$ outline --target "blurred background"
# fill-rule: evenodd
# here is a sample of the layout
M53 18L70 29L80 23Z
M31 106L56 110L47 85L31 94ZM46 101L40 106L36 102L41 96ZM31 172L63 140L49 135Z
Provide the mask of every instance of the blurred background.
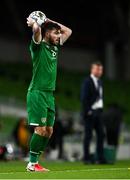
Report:
M117 123L121 125L119 137L119 143L118 150L116 155L117 159L130 159L130 1L126 0L98 1L99 2L82 0L78 1L42 1L44 0L34 1L35 0L25 2L13 0L5 0L1 2L0 11L1 22L0 29L0 147L1 159L5 157L4 152L6 152L6 158L9 159L28 157L28 140L32 132L26 125L26 120L27 116L26 109L26 95L32 74L32 67L29 49L29 45L32 35L31 29L26 26L26 19L31 12L35 10L40 10L44 12L47 17L63 24L71 28L73 33L69 40L65 43L60 52L59 57L57 80L57 88L55 93L57 110L56 132L53 137L47 152L47 158L53 160L58 159L63 159L73 161L82 159L82 143L84 134L81 114L80 93L82 81L89 73L90 64L94 61L102 61L104 68L103 82L104 84L104 110L107 111L112 104L115 108L118 115L116 119ZM93 153L95 145L95 140L93 137L92 148ZM18 129L20 125L20 131Z

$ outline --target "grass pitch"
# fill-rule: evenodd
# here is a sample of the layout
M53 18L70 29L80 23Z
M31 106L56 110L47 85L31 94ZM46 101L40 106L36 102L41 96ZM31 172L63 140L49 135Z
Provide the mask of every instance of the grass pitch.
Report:
M0 179L130 179L130 170L128 170L128 167L130 167L130 161L120 161L113 165L85 165L81 162L53 162L55 161L40 163L51 170L52 171L44 173L34 172L26 172L26 165L27 163L19 161L12 161L10 162L0 162Z

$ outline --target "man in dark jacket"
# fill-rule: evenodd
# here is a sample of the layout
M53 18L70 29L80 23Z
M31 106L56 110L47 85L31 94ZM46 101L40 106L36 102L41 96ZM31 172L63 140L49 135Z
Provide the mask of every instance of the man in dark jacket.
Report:
M90 151L90 145L92 138L93 129L95 129L96 133L96 145L97 143L96 152L96 163L102 164L106 163L106 162L103 155L103 145L104 137L103 126L101 116L103 109L103 89L101 79L100 79L103 73L103 65L99 62L95 62L91 64L90 73L90 74L84 81L82 85L81 92L81 99L82 111L82 115L84 123L84 145L83 149L84 157L84 162L87 163L87 164L92 162Z

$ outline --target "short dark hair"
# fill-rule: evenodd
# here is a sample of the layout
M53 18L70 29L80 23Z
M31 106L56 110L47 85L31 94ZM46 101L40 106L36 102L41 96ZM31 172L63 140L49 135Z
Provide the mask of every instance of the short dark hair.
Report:
M91 69L93 65L102 66L104 65L99 61L95 61L91 63Z
M61 28L57 23L49 22L51 21L45 23L41 26L42 32L43 37L44 37L46 32L49 30L54 30L52 29L61 30Z

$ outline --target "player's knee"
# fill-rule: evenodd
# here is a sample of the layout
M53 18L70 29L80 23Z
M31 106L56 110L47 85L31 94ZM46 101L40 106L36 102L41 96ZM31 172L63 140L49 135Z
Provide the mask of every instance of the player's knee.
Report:
M53 128L51 127L47 127L47 132L46 136L50 138L52 136L53 132Z
M35 133L41 136L46 136L46 127L36 127L35 129Z

